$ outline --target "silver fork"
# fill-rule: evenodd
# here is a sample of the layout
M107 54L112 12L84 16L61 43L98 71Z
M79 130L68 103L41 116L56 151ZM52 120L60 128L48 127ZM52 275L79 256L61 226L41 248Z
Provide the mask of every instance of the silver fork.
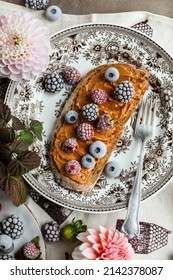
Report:
M145 146L146 140L152 137L154 125L156 109L156 102L152 100L151 100L146 99L142 100L141 104L137 118L135 129L135 134L140 138L141 142L141 147L138 165L136 173L135 181L132 190L129 201L128 206L126 217L122 226L122 227L121 231L125 233L126 234L128 238L132 238L137 235L138 235L140 231L139 222L139 212L141 197L141 186L142 172L143 162L145 150Z

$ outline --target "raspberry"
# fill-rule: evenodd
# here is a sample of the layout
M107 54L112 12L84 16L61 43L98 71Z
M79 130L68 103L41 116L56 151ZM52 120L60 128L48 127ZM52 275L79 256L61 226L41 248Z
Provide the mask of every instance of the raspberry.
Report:
M87 120L92 121L96 120L99 114L99 110L97 105L93 103L89 104L87 104L82 107L82 111L83 115Z
M78 144L76 138L71 138L67 139L63 142L62 147L62 149L68 153L72 153L76 151L75 150L78 148Z
M71 67L70 66L62 70L62 74L63 78L65 81L66 82L71 85L73 85L77 83L81 78L80 72L76 69L77 68Z
M132 83L128 81L124 81L120 83L116 86L116 87L114 92L115 98L119 100L120 101L124 102L128 102L134 95L134 88Z
M81 167L80 163L76 160L70 160L66 163L65 167L65 171L69 174L72 175L79 174L81 171Z
M106 102L107 98L107 94L104 90L100 89L93 89L91 92L91 97L93 102L97 104L102 104Z
M108 130L112 128L113 126L113 120L112 120L110 115L108 114L103 114L98 120L96 126L98 129L104 130Z
M30 242L29 242L25 244L23 248L23 252L24 256L28 259L34 260L35 259L39 256L40 252L40 251L36 246L34 243Z
M44 239L49 242L55 242L59 241L60 233L60 228L57 222L53 221L52 221L48 223L45 223L42 228L43 236L44 234Z
M86 141L91 140L94 136L94 130L92 126L90 124L86 123L83 123L79 125L77 129L77 134L80 139L84 141Z

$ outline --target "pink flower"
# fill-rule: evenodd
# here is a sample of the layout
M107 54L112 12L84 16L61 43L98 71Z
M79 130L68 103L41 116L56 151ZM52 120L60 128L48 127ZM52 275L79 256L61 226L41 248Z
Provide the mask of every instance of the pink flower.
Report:
M41 21L33 18L32 14L24 14L17 12L12 13L4 16L0 16L0 76L7 77L12 80L17 81L21 79L25 79L27 80L31 79L35 76L39 75L41 72L46 70L48 64L50 51L50 42L49 33L47 27L44 27Z
M72 258L75 260L129 260L133 258L133 256L134 252L132 247L125 235L118 231L109 230L102 226L99 226L99 230L92 229L88 229L87 231L83 233L79 233L77 236L78 239L83 242L82 244L76 247L72 254Z

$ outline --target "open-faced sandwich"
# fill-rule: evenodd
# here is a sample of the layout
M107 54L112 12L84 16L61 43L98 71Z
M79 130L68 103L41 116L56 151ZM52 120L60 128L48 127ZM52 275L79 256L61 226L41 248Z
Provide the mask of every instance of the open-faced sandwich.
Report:
M67 101L58 119L53 135L50 154L51 158L51 167L60 185L72 190L87 193L92 190L108 162L113 149L114 150L127 122L132 115L138 103L142 98L146 91L148 86L148 72L138 69L134 66L129 64L116 64L103 65L96 67L91 70L78 82L76 87ZM78 72L71 68L71 72L64 69L64 77L70 79L70 75L76 77L76 80L79 80ZM110 165L107 169L108 176L113 177L114 171L114 167Z

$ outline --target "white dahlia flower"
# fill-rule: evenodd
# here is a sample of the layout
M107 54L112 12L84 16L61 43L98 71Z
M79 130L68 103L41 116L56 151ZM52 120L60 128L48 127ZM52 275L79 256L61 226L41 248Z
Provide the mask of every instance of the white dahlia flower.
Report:
M49 33L48 29L44 26L40 20L36 19L30 14L25 14L18 12L13 12L4 16L0 16L0 77L7 77L12 80L17 81L21 79L29 80L38 75L42 72L45 71L48 65L49 59L50 49L51 51Z

